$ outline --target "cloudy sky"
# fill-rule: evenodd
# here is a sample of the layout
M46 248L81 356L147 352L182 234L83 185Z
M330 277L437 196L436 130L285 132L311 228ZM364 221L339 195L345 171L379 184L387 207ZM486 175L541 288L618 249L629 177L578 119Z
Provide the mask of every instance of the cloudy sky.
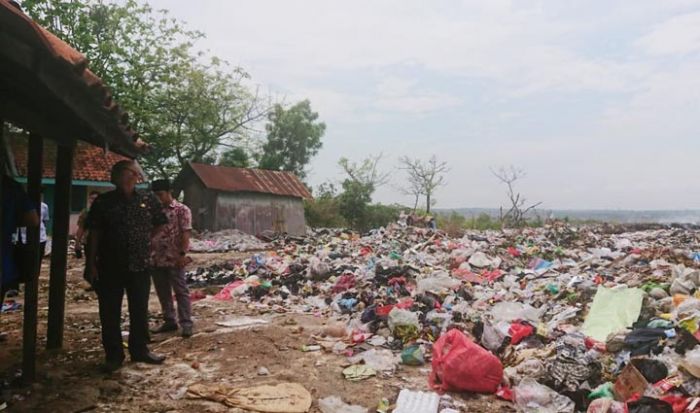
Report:
M519 188L529 199L543 201L546 208L602 208L659 209L700 208L700 25L700 1L676 0L592 1L538 1L290 0L151 0L153 6L165 8L208 36L200 45L248 71L256 83L291 102L308 97L327 125L323 148L310 166L310 181L313 185L342 178L336 161L342 156L358 160L372 154L384 153L383 168L392 173L392 183L378 190L374 199L383 202L410 202L396 190L405 178L396 168L399 155L427 158L434 154L451 165L446 185L437 192L438 207L495 207L504 203L504 191L489 169L514 164L528 172Z

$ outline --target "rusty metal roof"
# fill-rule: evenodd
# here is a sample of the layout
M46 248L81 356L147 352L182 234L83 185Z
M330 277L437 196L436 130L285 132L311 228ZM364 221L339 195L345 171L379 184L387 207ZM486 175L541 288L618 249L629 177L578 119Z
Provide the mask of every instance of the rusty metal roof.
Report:
M74 137L132 158L143 152L147 146L130 126L127 114L113 101L111 92L101 79L87 68L88 62L84 55L32 20L11 0L0 0L0 74L0 106L0 113L6 112L6 119L26 129L33 130L41 123L53 124L53 128L44 128L38 132L45 137L61 141ZM81 134L66 134L67 129ZM23 50L10 51L15 46Z
M220 191L231 192L251 192L264 193L308 199L313 197L307 188L295 174L289 172L217 166L195 163L190 163L189 166L207 188Z

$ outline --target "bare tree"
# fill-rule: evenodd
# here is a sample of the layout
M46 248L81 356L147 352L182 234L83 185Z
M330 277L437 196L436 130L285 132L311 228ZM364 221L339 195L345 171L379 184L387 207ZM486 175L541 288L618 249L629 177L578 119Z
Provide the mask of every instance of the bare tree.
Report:
M419 159L412 159L406 156L399 158L400 166L398 168L406 171L408 176L408 185L403 188L403 192L415 196L417 206L418 198L423 194L426 198L426 212L429 213L431 208L435 201L433 196L437 188L446 184L444 174L449 171L446 161L439 162L435 155L425 162Z
M503 226L518 227L522 227L525 223L527 214L531 211L543 203L537 202L526 207L527 201L520 193L515 191L515 183L526 176L525 171L512 165L508 168L502 167L497 170L491 170L494 176L507 186L507 195L511 204L510 208L504 215L501 207L501 222Z
M378 165L383 155L381 152L378 155L369 157L361 161L361 163L353 162L343 156L338 163L339 165L347 175L349 179L356 182L371 188L373 190L388 183L390 175L388 172L379 172Z
M397 186L396 189L403 194L409 196L413 196L414 200L413 212L415 212L417 208L420 198L423 194L423 188L417 180L409 180L406 186Z

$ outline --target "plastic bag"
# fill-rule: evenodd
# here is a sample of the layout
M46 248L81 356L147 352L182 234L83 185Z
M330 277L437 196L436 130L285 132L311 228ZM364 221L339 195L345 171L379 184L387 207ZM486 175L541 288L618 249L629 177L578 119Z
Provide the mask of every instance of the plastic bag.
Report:
M697 378L700 378L700 346L696 346L694 349L686 352L684 362L683 360L682 366L691 374Z
M634 358L629 361L645 378L650 383L656 383L668 376L668 369L664 363L658 360L639 358Z
M530 378L526 378L520 382L520 384L513 389L514 395L514 401L519 411L525 413L573 413L575 406L572 400L541 384Z
M355 405L350 405L343 402L342 399L336 396L330 396L325 398L318 400L318 404L320 409L322 413L367 413L368 409L364 407Z
M401 360L403 364L408 365L415 366L419 366L425 364L425 361L422 349L421 349L420 345L412 345L405 348L401 353Z
M453 329L441 336L436 342L433 347L432 371L429 380L431 388L441 391L467 391L487 393L495 393L503 377L503 366L498 358L480 346L468 339L461 331Z
M233 292L239 288L243 286L247 287L243 281L239 280L230 283L226 285L215 295L213 297L214 300L222 301L231 300Z
M427 292L431 292L436 294L440 294L456 288L461 285L461 281L451 277L445 273L437 273L430 277L422 279L417 282L417 293L420 294Z
M364 360L365 365L377 371L388 372L393 372L395 369L399 361L397 356L395 356L391 350L383 350L371 349L350 358L348 359L352 363L357 363Z
M503 330L498 328L500 326L495 326L488 322L485 322L481 339L481 344L486 348L491 351L496 351L502 346L504 341L507 334ZM509 327L505 322L506 332Z
M309 273L310 277L314 280L323 280L327 279L330 275L330 265L316 257L314 257L310 260L309 267Z
M626 413L625 404L614 400L609 398L600 398L602 399L597 399L592 402L587 409L587 413Z
M489 267L498 268L501 262L501 259L497 257L492 259L482 252L476 252L469 258L468 262L471 266L480 268Z
M420 325L419 320L417 314L410 311L394 307L390 312L388 318L388 326L393 333L397 326L414 326L418 329L420 329Z
M626 288L610 289L603 287L599 287L594 298L592 305L583 325L582 332L598 341L604 342L609 334L623 330L631 326L639 317L641 311L644 294L643 290L634 288Z
M671 405L663 400L647 397L643 397L638 400L630 402L628 404L628 409L629 413L673 413L673 409Z
M527 304L523 304L516 302L504 302L495 303L491 311L491 315L495 321L499 322L502 321L510 322L518 320L525 320L537 325L545 309L537 309Z
M633 330L630 334L626 336L624 342L626 347L629 348L632 356L647 355L651 353L658 354L663 348L661 340L667 337L666 333L664 329L659 329L642 328Z
M519 322L515 322L510 326L509 330L509 334L511 337L511 342L514 346L519 343L525 338L533 334L534 333L534 329L531 325L524 323Z

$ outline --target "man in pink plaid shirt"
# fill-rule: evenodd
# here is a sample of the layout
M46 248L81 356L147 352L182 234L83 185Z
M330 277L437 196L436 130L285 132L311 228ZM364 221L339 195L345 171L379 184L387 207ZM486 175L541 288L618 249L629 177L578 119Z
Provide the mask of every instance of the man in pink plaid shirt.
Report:
M162 308L164 323L152 332L157 333L176 331L179 323L183 337L190 337L193 333L193 325L191 315L191 302L184 269L187 262L187 255L192 224L191 212L189 208L173 198L169 179L155 180L152 184L152 189L163 205L163 210L168 218L168 224L164 225L153 235L151 245L151 262L154 285ZM172 296L174 292L177 303L177 322Z

